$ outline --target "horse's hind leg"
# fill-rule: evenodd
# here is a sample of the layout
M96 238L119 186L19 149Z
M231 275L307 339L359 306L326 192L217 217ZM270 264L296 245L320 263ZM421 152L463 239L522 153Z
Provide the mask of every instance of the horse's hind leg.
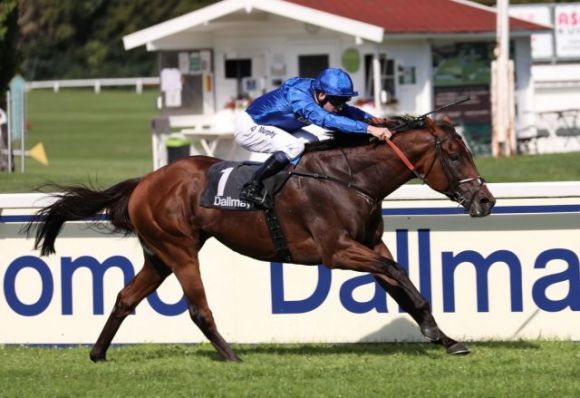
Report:
M208 304L200 272L199 263L197 255L193 255L188 263L175 270L175 274L183 289L188 305L190 317L212 344L219 354L222 359L230 361L240 361L240 358L236 355L228 344L218 331L211 311Z
M106 353L115 335L123 321L145 297L158 288L159 286L171 272L168 268L163 265L157 258L144 252L145 259L144 266L127 286L123 289L119 293L113 310L110 315L103 329L91 351L90 358L94 362L106 360Z
M433 316L429 305L419 292L417 291L407 275L397 263L393 261L393 267L400 268L400 272L396 272L397 278L390 278L380 274L373 274L376 280L418 324L423 335L436 344L443 345L449 354L467 354L469 351L465 345L450 338L443 333L439 328ZM392 260L394 259L387 247L381 242L374 250L382 256ZM420 301L414 296L420 295Z

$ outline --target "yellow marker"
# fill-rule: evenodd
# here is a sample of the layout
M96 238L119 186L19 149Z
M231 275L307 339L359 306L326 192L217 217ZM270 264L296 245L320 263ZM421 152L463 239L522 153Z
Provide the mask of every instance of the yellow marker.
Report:
M43 145L42 142L40 142L37 144L26 153L26 155L31 157L36 160L40 163L46 166L48 166L48 159Z
M36 145L32 149L25 151L25 155L31 157L36 160L43 165L48 166L48 160L42 141ZM17 156L21 154L21 150L17 149L12 149L12 155ZM9 152L6 150L1 150L2 154L6 154Z

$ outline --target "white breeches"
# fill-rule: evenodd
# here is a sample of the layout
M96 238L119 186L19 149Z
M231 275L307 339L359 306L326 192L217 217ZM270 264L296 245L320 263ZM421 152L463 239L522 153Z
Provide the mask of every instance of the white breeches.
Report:
M291 160L302 154L304 150L305 144L308 140L295 137L284 130L274 126L260 125L256 124L251 117L245 111L236 117L235 124L235 138L236 142L246 149L251 151L265 153L273 153L279 151L283 151L287 156Z

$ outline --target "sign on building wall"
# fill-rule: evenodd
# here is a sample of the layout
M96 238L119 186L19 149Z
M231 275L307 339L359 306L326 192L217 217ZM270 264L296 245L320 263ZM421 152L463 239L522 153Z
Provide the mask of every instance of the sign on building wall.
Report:
M568 4L566 5L557 5L555 8L555 23L556 45L556 53L559 58L580 58L580 4Z
M567 4L555 4L525 5L511 6L509 12L511 16L539 24L549 25L553 25L553 32L536 33L531 36L532 50L532 57L534 60L543 61L554 59L561 60L576 60L580 59L580 3L569 3Z

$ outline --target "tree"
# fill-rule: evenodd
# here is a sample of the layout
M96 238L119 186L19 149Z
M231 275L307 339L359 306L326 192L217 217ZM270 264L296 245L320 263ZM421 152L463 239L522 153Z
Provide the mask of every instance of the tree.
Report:
M148 76L156 74L157 57L143 48L125 51L122 44L122 36L215 2L210 0L133 0L129 1L109 0L21 0L21 17L20 26L22 34L21 45L24 57L23 70L29 80L64 78L132 76Z
M17 71L19 62L19 57L17 49L18 21L18 4L17 0L3 0L0 6L0 97L0 108L6 109L6 92L10 81Z

